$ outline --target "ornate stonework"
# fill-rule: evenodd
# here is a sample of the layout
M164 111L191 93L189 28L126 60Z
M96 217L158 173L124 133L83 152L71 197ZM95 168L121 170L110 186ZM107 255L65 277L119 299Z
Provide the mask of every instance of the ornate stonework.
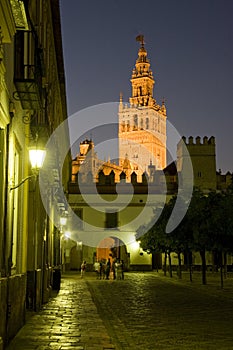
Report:
M119 150L120 166L127 154L127 156L136 172L141 173L147 170L148 166L151 162L155 165L157 169L162 169L166 167L166 109L164 101L160 107L153 96L154 79L153 74L150 68L150 64L144 44L143 36L140 36L141 46L138 52L138 56L132 74L131 82L132 88L132 95L129 99L129 104L123 105L122 94L120 98L118 118L119 116Z

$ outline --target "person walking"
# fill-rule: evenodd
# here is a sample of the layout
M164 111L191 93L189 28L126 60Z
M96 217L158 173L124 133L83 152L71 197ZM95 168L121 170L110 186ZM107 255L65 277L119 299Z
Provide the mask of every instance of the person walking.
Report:
M106 269L105 272L107 281L109 278L111 267L111 263L110 258L109 258L106 264Z
M122 265L120 261L118 260L116 264L116 276L117 280L122 279Z
M116 259L114 259L112 263L112 267L113 277L114 281L116 278Z
M99 278L102 279L103 271L103 263L101 260L99 263L100 267L99 272Z
M97 259L94 264L94 271L96 272L97 278L98 280L100 277L100 261L99 263Z
M83 278L86 270L86 261L84 260L81 265L81 278Z
M125 261L121 260L121 279L124 280L124 271L125 265L124 267L124 262Z
M124 270L125 266L124 265L124 261L122 260L119 261L119 259L116 263L116 279L119 280L119 279L124 280Z

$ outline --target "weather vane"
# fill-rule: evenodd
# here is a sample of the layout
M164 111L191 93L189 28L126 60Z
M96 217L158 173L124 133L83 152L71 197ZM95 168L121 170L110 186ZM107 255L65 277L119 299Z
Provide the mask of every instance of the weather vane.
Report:
M144 41L144 35L139 35L136 37L136 41L140 42L142 47L143 47L145 42Z

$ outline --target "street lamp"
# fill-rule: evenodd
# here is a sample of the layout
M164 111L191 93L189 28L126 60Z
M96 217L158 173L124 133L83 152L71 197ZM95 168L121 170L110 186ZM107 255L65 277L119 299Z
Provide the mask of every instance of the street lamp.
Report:
M67 222L67 218L65 217L60 217L60 224L61 226L65 226Z
M10 191L15 189L21 186L26 181L33 177L37 177L39 173L39 170L42 168L46 153L45 149L31 148L29 150L29 159L31 164L32 174L23 179L20 183L10 188Z
M31 165L32 171L37 174L43 165L44 159L45 159L46 151L43 149L38 149L30 148L29 151L29 157Z

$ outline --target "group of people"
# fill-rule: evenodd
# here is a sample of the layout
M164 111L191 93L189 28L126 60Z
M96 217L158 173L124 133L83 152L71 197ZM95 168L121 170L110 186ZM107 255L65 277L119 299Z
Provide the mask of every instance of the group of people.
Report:
M94 264L94 271L96 272L97 278L98 279L104 279L109 280L111 272L112 272L112 279L124 279L124 261L122 260L117 259L113 259L112 264L110 259L110 257L107 261L101 260L100 261L96 260L96 262Z

